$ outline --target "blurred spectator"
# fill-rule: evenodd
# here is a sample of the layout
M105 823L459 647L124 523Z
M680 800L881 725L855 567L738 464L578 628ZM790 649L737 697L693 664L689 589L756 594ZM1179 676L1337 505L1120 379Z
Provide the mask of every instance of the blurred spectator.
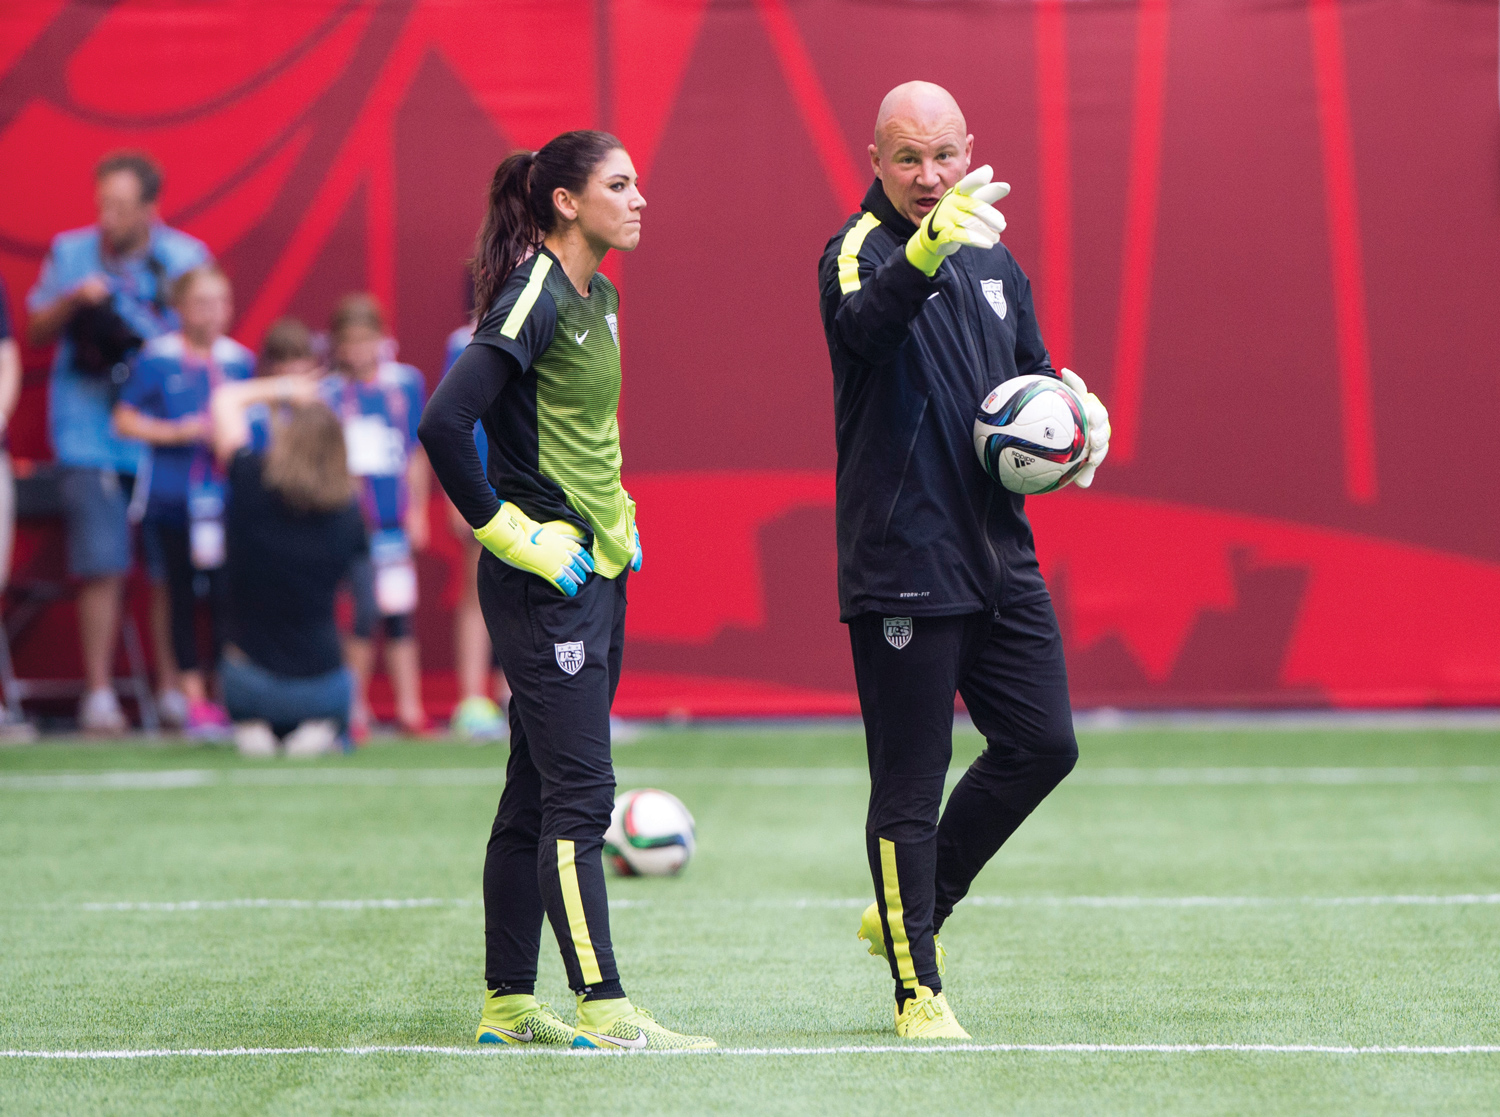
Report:
M301 320L293 317L282 317L273 323L264 336L256 371L257 377L288 376L313 377L319 370L319 363L315 353L311 331ZM269 442L270 405L263 401L250 404L247 412L250 428L250 446L259 452L264 452Z
M341 420L319 401L316 381L299 375L229 383L214 392L211 406L215 455L228 477L227 562L230 641L222 668L223 694L240 752L252 756L272 756L279 735L289 756L317 755L346 744L353 683L343 664L333 605L337 588L356 562L368 556L367 535L355 497L358 486L349 473ZM251 448L247 410L258 403L271 407L270 438L264 454Z
M9 423L19 397L21 382L21 367L18 347L11 328L8 297L4 283L0 280L0 596L8 585L14 544L15 502L14 478L8 443ZM20 710L4 710L0 706L0 722L20 717Z
M461 545L460 571L463 580L454 616L455 663L460 699L451 717L451 730L458 736L471 739L502 739L508 735L508 725L503 708L509 697L509 689L495 656L479 603L477 573L481 547L464 517L448 502L449 527ZM473 337L474 325L472 318L469 324L452 331L447 340L444 375ZM481 422L474 423L474 439L481 463L488 463L487 437Z
M257 375L264 377L287 375L309 375L318 371L318 362L314 352L311 330L301 321L293 317L283 317L273 323L264 336Z
M28 339L38 347L57 341L49 392L49 431L58 463L67 525L69 573L83 581L77 598L86 691L79 708L79 724L84 731L119 732L126 723L112 687L112 666L120 618L123 577L132 563L126 504L142 447L115 434L110 421L115 372L136 343L168 332L176 323L167 303L167 285L185 271L211 260L207 248L197 239L160 223L157 205L163 177L155 162L141 153L123 152L108 156L95 168L97 225L57 235L28 299Z
M395 693L398 719L403 730L419 734L427 730L413 617L417 601L417 582L413 554L427 547L429 476L426 457L415 436L425 398L423 375L414 367L381 357L388 343L381 305L369 294L352 294L340 301L330 323L330 346L334 370L323 382L324 398L342 421L350 471L361 481L361 506L370 535L370 556L356 564L351 575L354 611L353 633L347 645L348 661L356 682L351 728L357 741L369 731L368 685L373 663L372 638L378 621L384 628L387 672Z
M222 653L226 605L224 504L226 486L210 449L209 399L213 390L229 381L250 378L256 361L250 351L224 334L232 318L231 288L226 276L214 265L202 265L183 274L174 282L172 302L181 323L180 329L147 342L122 388L113 416L119 434L147 444L132 501L142 509L143 534L150 536L164 564L171 605L172 651L188 706L185 728L195 736L214 736L229 730L224 710L210 700L205 671L198 662L197 599L206 598L210 613L213 651L208 667L216 669Z

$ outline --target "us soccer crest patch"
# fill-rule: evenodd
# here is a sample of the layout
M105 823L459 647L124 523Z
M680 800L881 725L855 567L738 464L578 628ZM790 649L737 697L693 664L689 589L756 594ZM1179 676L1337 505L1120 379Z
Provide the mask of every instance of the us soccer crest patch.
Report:
M883 630L886 641L893 647L899 650L905 647L911 640L913 633L913 620L909 617L886 617L883 621Z
M996 279L982 279L981 284L982 292L991 307L1002 320L1006 319L1007 311L1007 305L1004 294L1003 281Z
M575 675L583 665L585 658L584 642L578 641L559 643L554 644L556 661L561 669L569 675Z
M613 313L605 314L606 322L616 346L618 348L619 344L617 315Z

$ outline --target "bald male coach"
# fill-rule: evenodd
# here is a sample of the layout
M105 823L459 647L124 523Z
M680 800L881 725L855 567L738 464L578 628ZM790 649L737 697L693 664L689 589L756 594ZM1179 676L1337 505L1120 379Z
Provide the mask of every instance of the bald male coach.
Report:
M1074 766L1077 756L1061 638L1021 498L988 478L972 445L972 425L981 400L1001 381L1027 374L1057 375L1040 336L1027 277L999 239L1005 221L992 205L1009 191L984 167L969 173L973 141L957 103L941 86L912 81L891 91L880 105L870 156L875 177L860 209L826 245L819 268L822 317L834 375L837 454L837 545L841 619L848 624L872 778L865 835L876 900L865 913L858 936L888 960L896 986L896 1033L907 1038L968 1038L942 991L942 951L935 936L980 869ZM955 692L960 694L988 745L960 779L939 817L951 751ZM1088 460L1074 482L1086 488L1108 449L1108 414L1073 373L1060 374L1083 396L1092 428Z

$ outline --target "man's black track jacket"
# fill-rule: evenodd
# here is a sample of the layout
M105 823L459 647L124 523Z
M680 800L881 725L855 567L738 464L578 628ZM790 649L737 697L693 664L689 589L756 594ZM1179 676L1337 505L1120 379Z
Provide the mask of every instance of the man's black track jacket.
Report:
M981 401L997 384L1020 374L1054 374L1036 322L1029 281L1004 244L987 251L965 246L947 259L931 279L907 261L904 248L916 227L892 206L877 178L856 213L827 244L819 268L821 312L834 375L837 455L837 542L841 620L867 612L904 616L956 615L1034 601L1046 597L1021 496L1009 493L985 474L973 446L971 429Z

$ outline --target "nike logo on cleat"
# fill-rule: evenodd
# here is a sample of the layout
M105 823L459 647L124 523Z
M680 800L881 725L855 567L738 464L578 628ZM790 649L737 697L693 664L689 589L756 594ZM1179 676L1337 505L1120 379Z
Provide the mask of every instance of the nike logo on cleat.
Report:
M591 330L586 330L579 334L575 334L575 342L581 346Z
M518 1032L495 1026L494 1030L499 1033L512 1039L513 1041L521 1043L528 1043L532 1041L534 1037L533 1030L529 1024L524 1032Z
M649 1040L647 1035L643 1032L639 1033L634 1039L629 1040L592 1032L587 1033L590 1037L621 1048L632 1049L643 1049L647 1047Z

